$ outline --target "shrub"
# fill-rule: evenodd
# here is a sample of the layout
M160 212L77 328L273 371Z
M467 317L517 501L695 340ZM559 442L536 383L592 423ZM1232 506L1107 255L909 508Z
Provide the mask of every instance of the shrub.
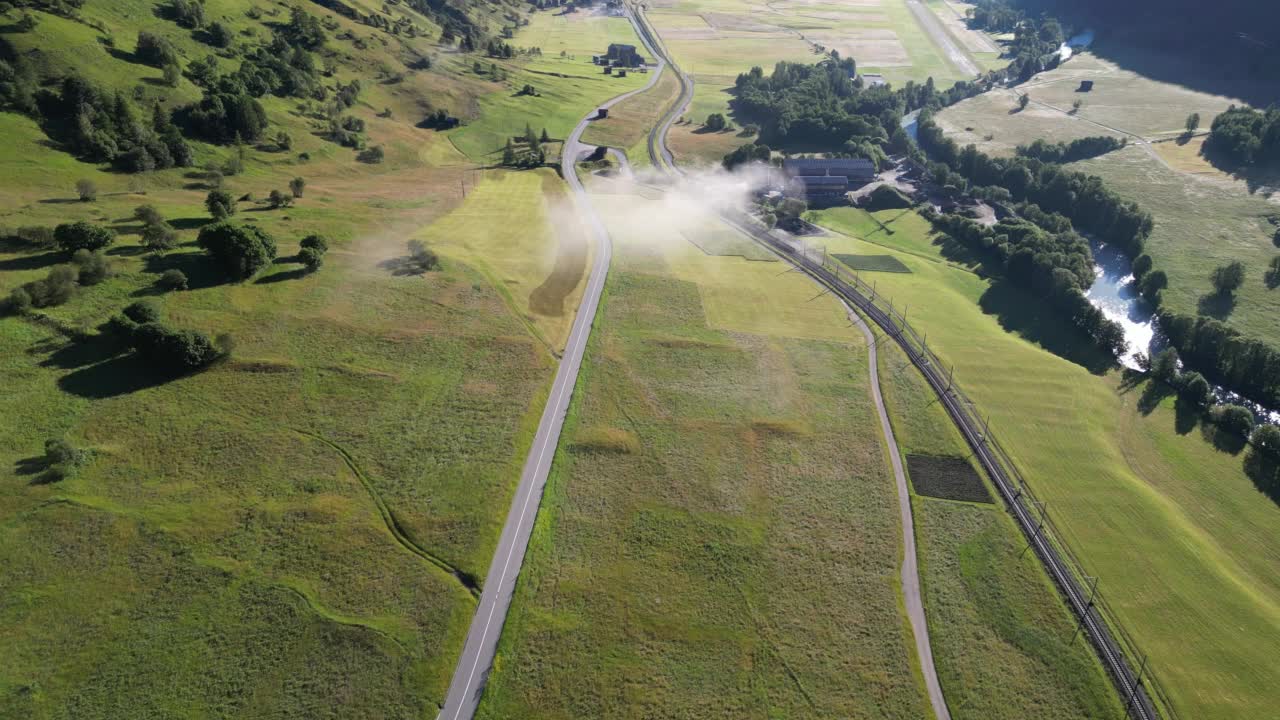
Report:
M44 279L26 283L20 289L26 293L30 300L28 307L49 307L63 304L74 295L78 278L77 270L73 266L61 265L52 269Z
M177 244L177 232L165 222L147 225L142 234L142 245L152 252L162 252L174 248Z
M1223 430L1244 438L1248 438L1254 426L1254 417L1251 411L1246 408L1235 405L1220 405L1214 408L1214 419Z
M423 272L435 269L439 267L439 260L438 255L428 248L422 241L416 240L409 240L408 247L410 259L410 268L419 272Z
M152 205L147 204L136 207L132 218L146 225L153 225L165 222L164 218L157 208Z
M317 249L322 253L327 252L329 245L327 238L321 235L313 234L304 238L300 243L300 247L305 249L310 248Z
M318 270L323 265L323 252L315 248L302 248L298 254L299 261L311 272Z
M725 116L720 113L713 113L707 116L704 126L709 130L718 132L726 127L727 123Z
M96 285L107 278L110 271L109 264L104 252L100 250L92 251L81 249L73 253L72 262L78 269L78 281L80 285L87 286Z
M270 193L268 199L270 205L274 210L292 205L293 199L293 195L274 189Z
M384 161L385 153L382 145L376 145L363 151L358 155L358 159L362 162L373 164L378 164Z
M138 326L133 335L133 345L140 356L157 371L165 373L184 374L207 366L219 358L220 354L208 336L198 331L186 330L174 330L156 322L150 322Z
M1213 398L1211 384L1198 372L1191 371L1182 374L1179 378L1179 393L1197 407L1206 407L1211 403Z
M77 195L82 202L91 202L96 200L98 191L96 185L93 181L86 179L82 179L76 182Z
M1244 277L1244 267L1241 262L1235 261L1227 265L1216 268L1211 275L1211 279L1216 291L1224 295L1230 295L1242 285Z
M161 287L168 290L180 291L187 290L189 285L187 276L181 270L175 269L169 269L162 274L158 282Z
M306 187L306 182L304 178L300 177L296 177L290 181L289 188L292 194L296 198L302 198Z
M216 47L223 48L229 47L233 40L233 35L231 30L226 26L219 22L213 22L208 29L208 37L211 44Z
M230 278L238 280L248 279L276 258L276 244L268 234L256 227L237 225L226 221L202 228L196 241L223 269Z
M155 300L149 299L145 299L134 302L127 306L122 310L122 314L130 320L139 325L149 323L159 322L161 318L161 313L159 304Z
M7 314L20 314L29 311L33 305L33 301L31 296L28 291L23 288L15 288L10 293L0 304L0 313Z
M1280 427L1268 424L1262 424L1255 429L1250 437L1250 443L1258 450L1266 453L1275 457L1280 458Z
M115 241L115 233L107 228L93 225L87 222L80 222L58 225L54 231L54 238L59 249L68 252L73 252L80 249L97 250L110 246Z
M1172 382L1177 372L1179 360L1177 352L1174 348L1170 347L1163 350L1151 358L1151 373L1157 378L1166 382Z
M177 52L168 40L149 32L139 32L135 54L140 62L157 67L163 67L170 64L176 64L180 61Z
M1134 276L1135 280L1140 282L1147 273L1150 272L1153 266L1153 262L1149 255L1143 254L1134 259L1131 269Z
M90 457L88 452L74 447L63 439L59 438L50 438L45 441L43 461L45 470L40 479L44 483L59 482L72 474Z
M225 219L235 214L237 209L236 202L230 193L221 189L216 189L209 192L206 198L205 204L212 217L219 220Z

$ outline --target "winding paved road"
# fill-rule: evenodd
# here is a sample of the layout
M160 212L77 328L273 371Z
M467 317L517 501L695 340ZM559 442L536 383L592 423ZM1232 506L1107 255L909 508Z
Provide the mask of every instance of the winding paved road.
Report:
M869 357L870 386L895 479L904 543L903 561L900 570L902 593L928 697L936 720L952 720L935 669L921 593L913 517L910 496L899 450L882 396L879 384L876 341L870 329L859 314L841 297L841 302L851 322L860 328L867 342ZM653 165L660 168L659 155L667 162L668 172L680 172L666 143L666 135L673 121L692 99L693 81L666 54L658 39L652 35L647 22L636 13L631 13L630 17L647 48L678 75L682 88L681 95L668 114L650 133L649 148ZM726 217L730 225L739 225Z
M612 248L608 233L589 200L575 170L576 161L586 152L579 138L597 113L595 109L576 126L562 147L561 171L574 193L580 212L586 221L596 245L595 258L542 416L492 562L461 655L438 718L442 720L467 720L473 717L480 701L520 572L568 407L575 386L610 264ZM649 82L643 87L618 96L598 107L606 108L651 88L660 76L660 68L649 72Z

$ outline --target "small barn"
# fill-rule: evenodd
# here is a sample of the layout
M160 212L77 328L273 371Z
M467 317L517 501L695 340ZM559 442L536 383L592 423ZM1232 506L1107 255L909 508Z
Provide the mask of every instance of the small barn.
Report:
M637 51L635 45L614 43L609 45L608 51L605 57L606 60L617 66L624 67L637 67L644 64L644 59Z

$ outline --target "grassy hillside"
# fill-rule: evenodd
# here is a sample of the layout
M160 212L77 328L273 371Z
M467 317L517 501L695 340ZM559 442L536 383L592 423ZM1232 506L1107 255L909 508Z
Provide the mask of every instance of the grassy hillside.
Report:
M1176 412L1172 398L1114 376L1090 374L1079 340L1058 331L1059 325L1033 298L943 261L942 248L930 244L926 226L914 214L894 219L900 210L876 214L894 233L866 232L867 241L834 235L829 242L830 252L896 255L913 273L875 273L878 288L900 306L907 304L911 321L945 362L954 364L957 381L990 418L991 426L1054 515L1143 649L1151 655L1151 666L1183 714L1207 718L1230 718L1264 713L1274 702L1275 673L1264 659L1280 638L1276 634L1280 589L1275 581L1280 555L1266 542L1280 527L1280 508L1256 489L1243 470L1238 448L1217 441L1213 431Z
M486 125L482 110L510 99L536 55L492 60L441 42L441 20L463 32L454 10L470 12L473 32L499 33L511 6L450 4L443 15L419 15L410 4L347 2L363 14L413 22L413 36L359 22L313 2L300 4L322 27L325 41L311 51L326 98L262 96L267 132L241 147L188 134L194 165L129 174L76 154L29 113L0 112L8 152L0 153L0 296L68 261L67 253L12 237L18 229L84 220L116 230L119 239L105 252L112 273L103 283L79 287L67 303L0 319L0 376L10 390L0 400L0 613L6 651L0 659L0 717L428 717L441 702L561 345L579 295L589 248L561 208L568 198L554 172L483 170L450 140L477 125L494 134L522 131L526 117L512 112L506 125ZM73 72L150 113L155 102L166 112L200 100L203 91L187 76L168 88L161 68L139 63L133 49L144 30L168 41L185 69L211 55L219 74L228 74L291 19L289 3L207 0L204 29L182 28L158 2L89 0L69 18L34 10L28 30L15 10L0 25L5 58L22 57L41 91ZM235 339L230 359L177 380L163 377L97 329L126 305L147 297L157 301L164 324ZM232 221L261 228L279 243L278 261L244 283L226 282L194 241L211 220L204 198L216 186L241 199ZM555 58L595 43L597 17L539 14L509 42ZM361 85L356 101L339 113L364 121L363 145L384 149L379 163L333 141L327 105L355 80ZM583 94L571 79L548 75L538 85L565 117L585 115L610 85ZM177 247L159 254L146 251L134 209L151 204L176 232ZM46 483L44 442L62 437L89 457L63 481ZM442 269L421 275L402 274L411 237L441 254ZM323 266L310 274L296 260L300 239L313 232L330 238ZM300 176L306 187L291 207L273 208L262 200ZM418 125L437 108L462 118L463 127L442 133ZM157 281L169 268L185 271L191 289L166 292ZM230 29L230 48L213 48L205 33L214 21ZM500 67L507 79L472 72L475 59ZM77 201L79 180L97 185L96 201ZM540 22L561 32L529 35Z

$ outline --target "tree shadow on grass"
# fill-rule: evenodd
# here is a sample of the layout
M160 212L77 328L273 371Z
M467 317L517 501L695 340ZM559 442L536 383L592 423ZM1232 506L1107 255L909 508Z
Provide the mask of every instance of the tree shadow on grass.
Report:
M1197 305L1199 314L1209 316L1219 320L1224 320L1230 316L1234 309L1236 302L1235 295L1224 293L1212 293L1204 295L1200 298Z
M1145 385L1137 403L1138 411L1145 416L1151 414L1167 398L1174 394L1174 390L1164 383L1157 380L1151 380Z
M150 273L160 274L173 269L179 270L187 277L189 290L201 289L224 284L226 279L209 257L202 252L172 252L161 255L150 255L145 260L145 270ZM150 289L141 294L153 294ZM133 295L139 295L140 290Z
M34 457L22 458L15 462L14 471L16 475L23 476L35 475L44 471L48 466L48 462L44 456L32 456Z
M1280 505L1280 460L1252 447L1245 457L1243 465L1246 474L1252 481L1258 490L1269 497L1274 502Z
M304 267L276 273L262 277L256 280L254 284L268 284L298 279L301 279L309 274L308 269Z
M1039 299L1001 279L996 279L978 301L983 312L995 317L1005 330L1012 332L1060 357L1087 369L1091 373L1101 375L1115 366L1115 359L1102 352L1089 337L1072 326L1055 310Z
M1186 435L1195 429L1200 422L1204 412L1203 408L1188 400L1180 394L1175 402L1175 432L1179 435Z
M178 230L196 230L214 222L212 218L195 217L197 218L178 218L168 221L170 226Z
M43 367L66 370L71 370L89 366L119 355L126 349L115 338L100 334L86 340L61 342L57 341L38 344L31 349L35 353L49 353L39 364Z
M164 384L176 378L175 376L158 375L147 367L134 353L115 357L71 372L58 380L59 387L66 392L83 398L98 399L117 397Z
M51 251L41 253L0 260L0 271L39 270L57 264L67 258L67 254L59 251Z

